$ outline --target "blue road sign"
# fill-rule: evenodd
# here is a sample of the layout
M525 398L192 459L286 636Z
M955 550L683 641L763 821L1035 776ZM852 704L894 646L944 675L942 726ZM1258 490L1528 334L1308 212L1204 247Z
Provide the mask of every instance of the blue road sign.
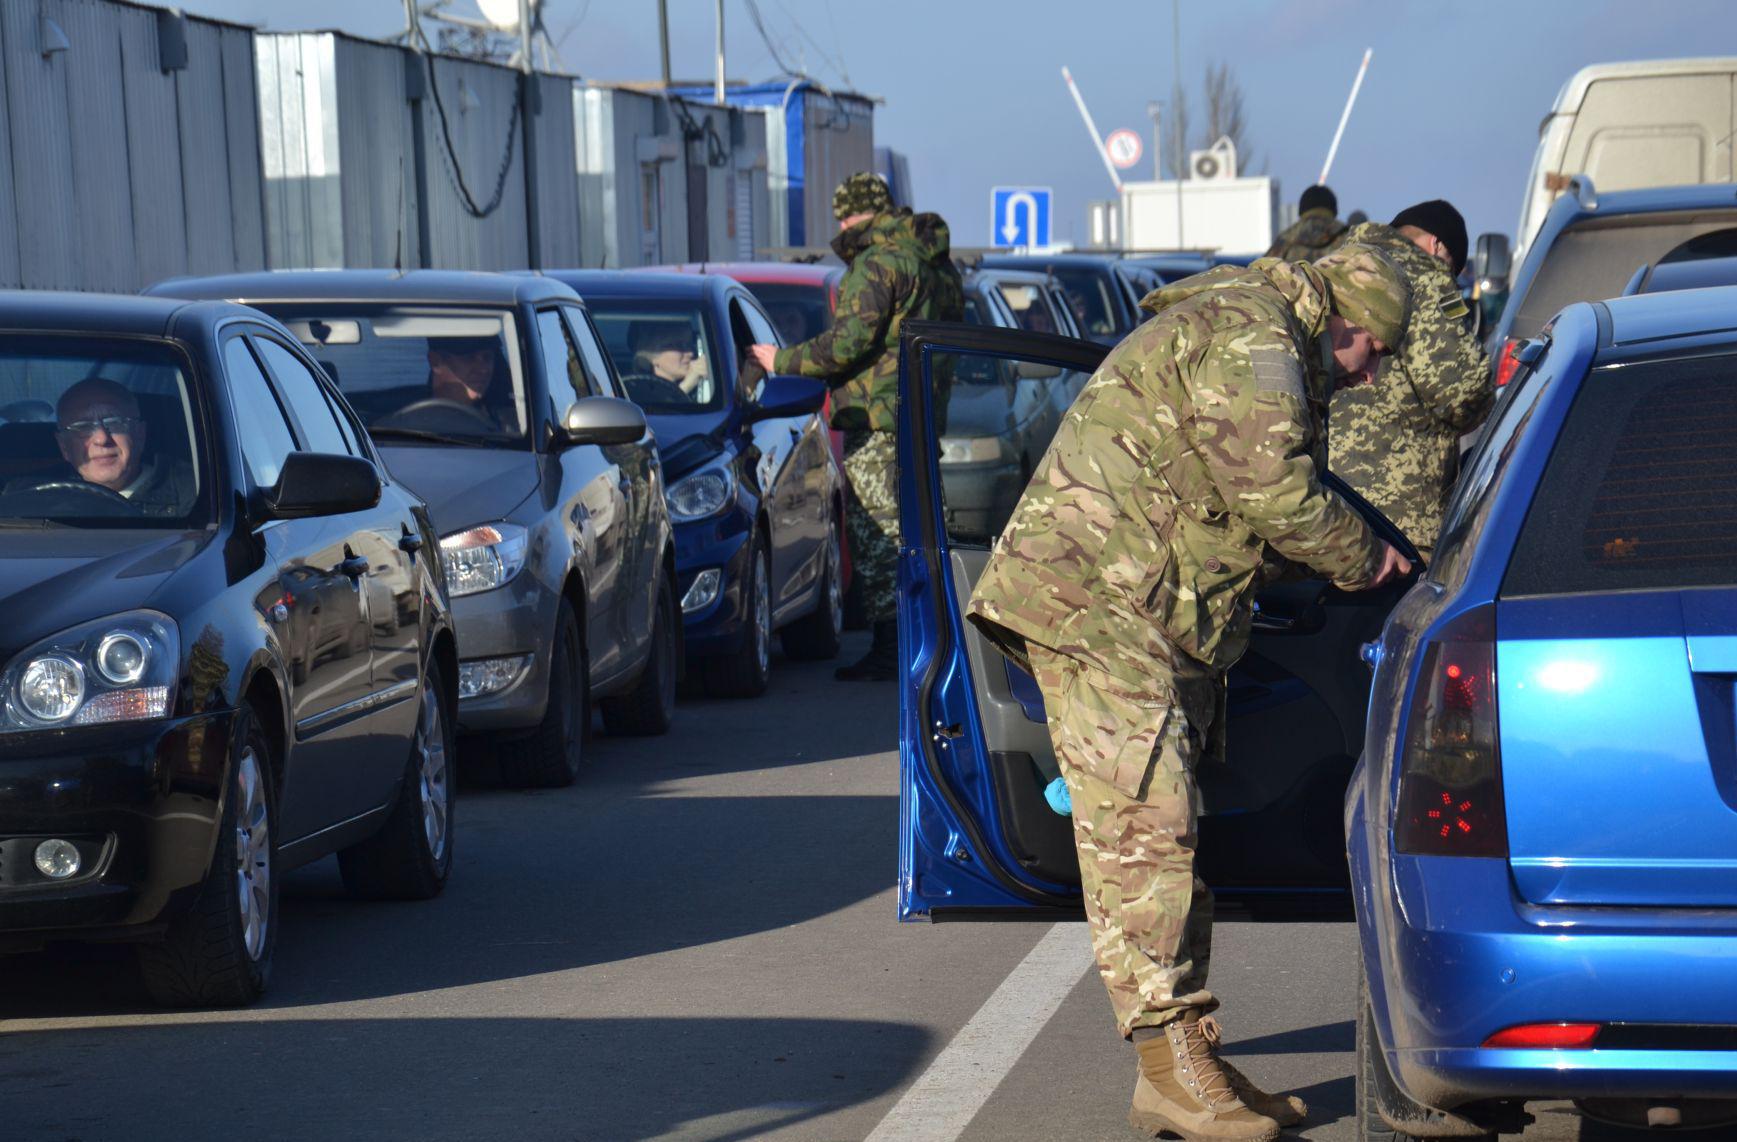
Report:
M991 245L998 247L1041 246L1051 243L1051 187L997 187L992 190Z

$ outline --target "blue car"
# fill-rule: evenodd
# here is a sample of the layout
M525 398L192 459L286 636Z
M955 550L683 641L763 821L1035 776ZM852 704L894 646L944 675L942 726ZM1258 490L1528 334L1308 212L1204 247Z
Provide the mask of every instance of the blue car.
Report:
M1575 176L1568 191L1555 201L1512 277L1510 291L1490 343L1497 383L1505 385L1518 367L1517 348L1536 335L1550 318L1571 304L1619 296L1641 268L1655 263L1691 262L1704 257L1729 254L1737 237L1737 197L1729 183L1674 186L1600 193L1587 176Z
M629 398L641 407L655 435L666 481L666 501L675 536L677 577L687 659L710 694L728 697L756 697L768 687L774 631L788 658L810 660L835 657L843 625L843 482L820 411L828 391L823 382L799 377L766 377L747 355L752 343L781 344L772 322L747 287L724 275L645 272L547 271L583 296Z
M1110 349L1093 341L990 326L914 323L902 329L899 462L904 556L900 566L901 766L900 916L906 920L1074 916L1082 909L1078 860L1069 818L1051 809L1044 792L1058 771L1036 682L962 619L964 603L1018 497L974 498L967 513L955 501L974 492L947 460L959 409L969 411L979 451L1011 450L1016 434L1040 456L1048 445L1032 422L1016 428L1012 409L1053 389L1064 409ZM1405 586L1348 594L1318 580L1278 584L1262 593L1251 650L1229 678L1229 763L1202 769L1201 875L1216 889L1233 891L1254 905L1272 891L1316 894L1343 905L1347 883L1342 818L1345 791L1363 740L1368 684L1358 647L1376 638ZM1405 537L1368 505L1329 477L1383 537L1415 557ZM1049 436L1061 422L1058 416L1042 422Z
M1405 596L1367 657L1375 666L1365 751L1346 803L1346 829L1366 989L1359 1010L1359 1137L1474 1136L1520 1128L1525 1100L1576 1099L1590 1115L1632 1125L1737 1121L1737 683L1737 287L1572 304L1528 343L1463 475L1426 580Z

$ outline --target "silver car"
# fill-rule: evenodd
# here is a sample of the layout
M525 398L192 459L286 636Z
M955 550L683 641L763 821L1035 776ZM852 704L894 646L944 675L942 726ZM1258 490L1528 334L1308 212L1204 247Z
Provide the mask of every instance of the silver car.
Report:
M681 622L675 599L674 550L658 456L642 413L627 400L580 297L549 278L440 271L268 272L171 281L153 287L152 293L243 301L282 320L334 379L364 421L393 474L426 500L437 530L459 640L459 730L492 746L507 783L532 786L570 785L582 769L594 697L610 733L661 734L671 726L681 654Z

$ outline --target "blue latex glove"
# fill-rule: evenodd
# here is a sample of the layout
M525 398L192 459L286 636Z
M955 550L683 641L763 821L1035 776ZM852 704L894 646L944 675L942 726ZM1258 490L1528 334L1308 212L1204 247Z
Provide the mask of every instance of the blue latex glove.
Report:
M1052 810L1059 815L1071 816L1071 795L1064 779L1059 776L1046 786L1044 793L1045 798Z

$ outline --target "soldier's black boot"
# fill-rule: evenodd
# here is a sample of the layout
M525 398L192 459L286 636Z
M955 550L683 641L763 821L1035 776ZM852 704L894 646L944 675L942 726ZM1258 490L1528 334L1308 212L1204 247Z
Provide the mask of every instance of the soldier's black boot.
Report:
M898 667L898 637L896 620L886 620L874 623L872 644L867 653L855 663L839 668L835 671L835 679L843 681L891 681L896 678Z

